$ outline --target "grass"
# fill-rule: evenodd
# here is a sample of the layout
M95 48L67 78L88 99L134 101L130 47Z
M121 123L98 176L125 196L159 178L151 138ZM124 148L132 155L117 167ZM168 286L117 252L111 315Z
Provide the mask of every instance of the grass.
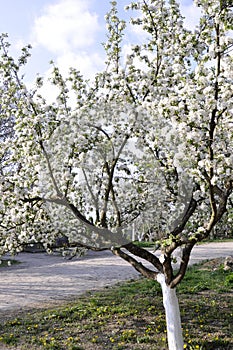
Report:
M160 287L156 282L145 279L140 279L106 289L97 293L89 293L65 305L50 310L25 312L21 317L17 317L6 320L0 327L0 349L1 342L10 345L12 349L18 345L20 349L41 350L119 350L158 350L167 349L166 340L166 327ZM192 350L196 349L209 350L233 350L233 344L232 334L233 306L232 294L233 288L233 272L224 271L221 265L213 270L213 265L207 262L201 265L191 267L188 271L184 280L177 290L180 302L185 344L185 349Z
M144 248L155 248L156 244L156 242L146 241L134 241L133 243L138 246Z
M231 242L232 242L233 238L233 236L227 238L223 237L224 238L215 238L211 239L209 238L202 241L198 242L199 246L201 244L214 243ZM157 244L156 242L146 241L134 241L134 244L140 247L145 248L154 248L158 245Z
M2 259L0 257L0 268L3 267L9 267L16 264L19 264L20 262L16 260L12 259L4 259L6 258Z

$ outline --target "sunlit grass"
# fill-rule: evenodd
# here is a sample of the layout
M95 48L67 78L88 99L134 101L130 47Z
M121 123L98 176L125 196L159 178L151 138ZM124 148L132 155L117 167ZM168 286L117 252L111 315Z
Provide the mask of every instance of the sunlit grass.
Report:
M70 303L54 309L27 313L22 317L9 320L0 326L0 342L14 346L19 343L21 349L46 349L75 350L79 349L90 350L116 349L135 350L145 349L156 350L167 349L166 340L166 327L160 287L156 282L144 279L128 282L102 291L98 293L90 293ZM184 280L178 289L183 325L183 330L185 342L185 349L215 350L220 349L228 350L233 349L232 329L233 309L232 292L233 282L232 273L224 271L221 266L214 271L209 269L201 270L195 265L188 271Z

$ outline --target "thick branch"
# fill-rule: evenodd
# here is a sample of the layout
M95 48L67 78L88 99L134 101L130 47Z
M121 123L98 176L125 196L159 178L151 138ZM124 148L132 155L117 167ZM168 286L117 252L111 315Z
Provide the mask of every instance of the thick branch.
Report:
M169 254L164 256L165 259L163 263L163 271L165 276L165 280L167 285L171 285L170 284L173 279L173 270L172 263L171 254Z
M170 233L175 236L176 236L180 234L183 230L188 221L193 214L196 209L197 205L197 201L192 197L190 201L189 205L181 221L177 227Z
M39 143L46 160L50 176L55 189L58 196L61 197L62 197L62 194L59 189L53 173L53 171L48 154L47 155L47 151L46 151L44 146L42 140L40 140Z
M151 263L159 272L163 273L163 266L159 260L155 255L148 251L133 244L133 243L129 243L123 246L123 247L129 251L131 253Z
M139 262L134 258L130 256L124 252L119 248L114 248L113 246L112 250L113 254L120 257L129 263L140 273L145 277L147 278L154 279L155 281L157 274L158 276L158 272L151 270L146 267L140 262Z
M119 149L115 159L112 161L111 168L106 160L105 166L108 177L108 182L105 193L104 204L101 214L100 222L102 227L107 227L106 218L107 208L108 206L110 193L112 193L113 195L113 200L115 199L114 198L113 179L116 166L122 152L130 136L129 134L126 134L124 139ZM120 214L118 210L117 211L118 224L120 224ZM118 209L116 205L116 202L115 204L115 208Z
M95 206L97 219L98 222L99 214L99 207L98 198L95 197L97 196L95 196L93 191L89 183L88 178L86 172L84 168L82 168L82 170L87 186L88 189L93 200Z
M70 208L73 213L79 220L81 222L88 228L92 231L100 235L100 237L106 241L107 242L112 246L113 244L122 245L128 242L123 236L121 231L119 231L113 232L107 228L98 227L88 220L87 219L72 203L69 203L67 199L64 199L63 205L64 205L69 208Z
M169 285L171 288L175 288L182 280L185 275L186 270L188 266L188 264L190 257L191 251L195 244L194 242L184 245L186 246L183 249L182 255L182 259L180 265L179 270Z
M84 216L78 209L78 208L68 201L68 199L64 197L63 198L57 197L59 198L48 198L42 197L36 196L38 197L30 198L24 198L23 201L32 203L40 200L44 202L53 203L64 206L71 210L72 212L79 221L88 229L92 232L94 232L98 234L100 238L105 240L106 244L110 247L115 244L119 246L123 245L128 243L128 240L124 238L123 234L122 234L121 230L112 232L112 231L107 228L105 228L99 227L95 225Z
M215 28L216 34L216 67L215 72L216 76L215 85L214 98L216 102L216 106L219 98L219 87L218 78L220 74L221 67L221 63L220 44L220 27L217 23ZM213 163L214 159L214 151L213 147L214 139L214 135L217 124L217 107L215 107L212 111L211 117L209 125L209 154L210 162ZM216 221L217 211L216 199L215 198L213 185L212 185L211 181L214 175L214 169L212 164L211 164L209 172L209 188L210 200L210 204L212 211L212 222Z
M219 202L217 214L216 221L219 221L227 210L227 202L232 192L233 186L233 180L230 180L226 185L226 190L222 194L220 197L220 201Z

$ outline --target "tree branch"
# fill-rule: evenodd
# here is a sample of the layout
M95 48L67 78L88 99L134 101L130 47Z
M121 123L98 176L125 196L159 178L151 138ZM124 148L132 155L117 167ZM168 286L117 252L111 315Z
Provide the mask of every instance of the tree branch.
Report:
M180 265L179 270L175 276L169 284L170 288L175 288L182 280L185 275L186 269L187 271L188 264L190 257L191 251L195 244L194 242L190 243L187 243L183 249L181 262Z
M98 199L94 194L90 185L88 179L86 172L84 168L82 168L82 170L87 186L88 189L90 193L94 203L96 210L97 220L98 222L99 214L99 206Z
M112 250L113 254L120 257L129 263L140 273L145 277L148 278L156 280L155 279L159 272L154 271L149 269L146 267L140 262L139 262L134 258L130 256L124 252L119 248L114 248L114 247L110 250Z
M151 263L159 272L163 273L163 266L157 257L153 254L145 249L141 248L131 242L123 246L123 248L127 249L129 252Z
M171 233L173 236L177 236L182 232L185 227L185 226L190 218L193 214L196 209L197 205L197 201L195 199L194 201L193 195L190 201L189 205L180 223L179 224Z

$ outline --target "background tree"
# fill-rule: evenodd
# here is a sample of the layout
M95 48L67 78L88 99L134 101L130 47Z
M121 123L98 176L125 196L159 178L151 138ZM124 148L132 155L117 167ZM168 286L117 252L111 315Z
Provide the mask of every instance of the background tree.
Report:
M5 81L4 77L1 77L0 86L0 102L1 100L0 109L0 142L4 142L7 139L9 139L13 137L14 131L13 127L14 125L14 117L7 110L7 106L9 105L8 94L6 93L9 89L9 83ZM5 162L8 157L9 153L9 150L4 150L1 146L0 161L0 172L1 176L4 174Z
M1 186L1 253L19 251L26 242L39 241L49 247L59 234L66 235L73 245L94 249L109 249L115 254L126 260L144 276L156 280L161 284L166 312L169 349L183 349L179 307L174 287L183 280L192 249L196 243L208 237L215 226L225 219L232 194L233 168L232 102L233 90L232 82L233 60L231 52L233 41L228 34L233 28L231 3L212 0L197 2L203 13L199 27L193 32L185 29L178 5L174 0L164 1L146 0L130 4L127 9L136 10L139 15L132 19L132 24L140 27L145 36L145 43L132 45L127 57L123 57L125 21L119 20L115 1L111 2L112 9L106 16L108 39L105 45L106 55L106 70L96 76L92 85L85 81L77 70L72 68L68 77L64 78L55 65L49 82L58 90L57 101L49 105L39 92L44 80L38 76L34 90L29 91L20 77L20 70L29 57L28 48L24 48L17 63L8 53L8 44L5 37L1 37L1 79L6 89L2 117L14 115L14 137L9 144L8 138L2 142L2 150L11 149L6 165L16 164L10 172L5 171ZM162 250L160 257L131 243L133 223L137 231L142 232L147 226ZM174 271L174 256L178 259L179 267ZM142 263L142 258L151 265Z

